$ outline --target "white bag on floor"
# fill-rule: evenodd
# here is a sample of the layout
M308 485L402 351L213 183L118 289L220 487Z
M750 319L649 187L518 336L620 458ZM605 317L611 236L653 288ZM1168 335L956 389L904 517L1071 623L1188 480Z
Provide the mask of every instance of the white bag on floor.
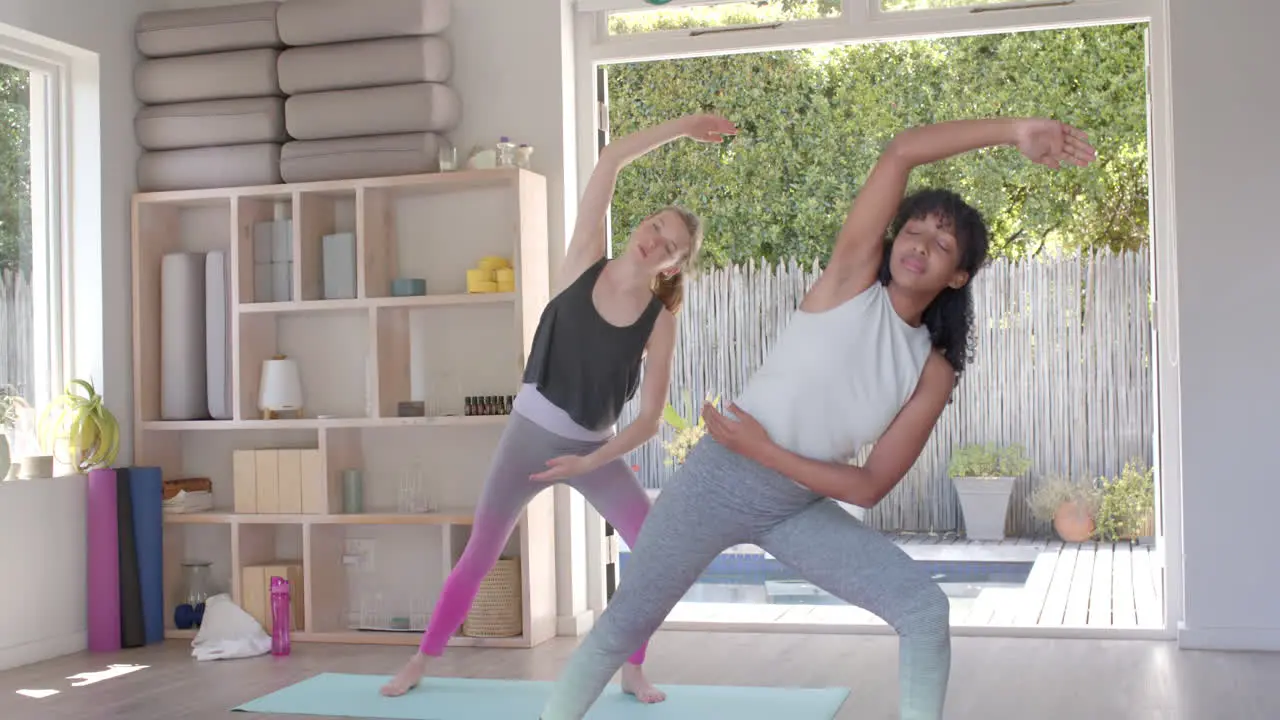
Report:
M206 602L201 627L192 643L192 655L198 660L210 660L244 658L259 656L271 651L271 638L254 618L233 602L226 593L210 597Z

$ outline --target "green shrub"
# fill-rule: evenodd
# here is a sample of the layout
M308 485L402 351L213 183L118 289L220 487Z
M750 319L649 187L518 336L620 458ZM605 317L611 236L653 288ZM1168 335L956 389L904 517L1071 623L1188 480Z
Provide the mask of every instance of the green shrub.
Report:
M1024 475L1030 468L1030 460L1026 457L1024 448L1018 444L1002 447L995 444L967 444L952 453L948 467L949 477L1014 477Z
M1146 523L1154 509L1154 471L1139 460L1133 459L1128 462L1119 476L1110 479L1101 478L1101 504L1095 520L1096 527L1095 534L1099 539L1109 541L1140 537L1145 533Z

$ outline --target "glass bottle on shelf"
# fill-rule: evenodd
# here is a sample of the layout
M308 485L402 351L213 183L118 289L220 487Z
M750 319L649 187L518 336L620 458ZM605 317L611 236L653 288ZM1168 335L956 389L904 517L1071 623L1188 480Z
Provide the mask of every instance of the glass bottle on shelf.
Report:
M510 141L508 137L502 136L496 146L496 166L500 168L515 167L516 149L516 145Z
M182 561L183 602L175 608L174 617L175 627L183 630L201 626L205 604L210 594L210 572L211 562L203 560Z

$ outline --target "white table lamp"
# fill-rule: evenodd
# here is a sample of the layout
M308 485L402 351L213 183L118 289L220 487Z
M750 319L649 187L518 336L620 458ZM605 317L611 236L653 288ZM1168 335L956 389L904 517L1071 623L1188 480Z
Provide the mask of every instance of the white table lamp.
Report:
M300 418L303 405L303 397L299 370L296 361L289 359L281 354L263 362L260 386L259 407L263 414L263 419L275 419L282 412L295 412Z

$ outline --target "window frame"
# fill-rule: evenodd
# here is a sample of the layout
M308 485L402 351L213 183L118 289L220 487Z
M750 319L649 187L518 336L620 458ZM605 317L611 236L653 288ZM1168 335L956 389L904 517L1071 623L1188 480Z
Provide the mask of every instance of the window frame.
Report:
M68 67L37 47L5 33L0 33L0 63L29 71L31 167L33 362L34 387L28 391L37 411L62 392L70 373L72 329L71 304L66 294L69 285L70 248L67 217L68 175L66 164L69 133Z
M1170 31L1167 0L1075 0L1070 5L1026 7L1010 12L971 12L971 8L880 12L880 0L844 0L842 17L814 24L793 23L776 28L691 36L688 31L612 36L607 33L607 10L644 9L644 0L574 0L575 78L577 97L572 110L576 136L578 188L565 199L575 202L598 157L597 133L602 123L607 126L607 108L592 92L596 69L612 64L793 49L832 44L898 41L953 36L1045 30L1117 23L1148 23L1148 106L1153 259L1152 278L1159 299L1157 317L1159 338L1154 345L1156 421L1155 462L1161 467L1157 477L1156 561L1164 574L1164 629L1154 631L1107 630L1107 638L1142 637L1174 639L1185 616L1182 513L1182 465L1180 459L1178 364L1180 341L1178 329L1178 261L1171 140L1172 129ZM603 553L595 551L604 526L598 513L589 510L587 567L590 608L599 615L606 606ZM1041 629L1008 627L996 631L1002 637L1082 637L1090 632L1075 628ZM673 0L663 7L700 4L705 0Z
M590 63L630 62L754 51L795 49L810 46L855 42L875 42L1019 30L1046 30L1103 22L1146 22L1157 12L1160 0L1012 0L953 8L905 11L882 11L881 0L843 0L841 15L830 18L786 22L778 25L686 29L623 35L609 35L608 18L611 12L651 9L667 9L724 3L736 0L673 0L658 7L641 0L575 0L576 21L590 30L584 48Z

